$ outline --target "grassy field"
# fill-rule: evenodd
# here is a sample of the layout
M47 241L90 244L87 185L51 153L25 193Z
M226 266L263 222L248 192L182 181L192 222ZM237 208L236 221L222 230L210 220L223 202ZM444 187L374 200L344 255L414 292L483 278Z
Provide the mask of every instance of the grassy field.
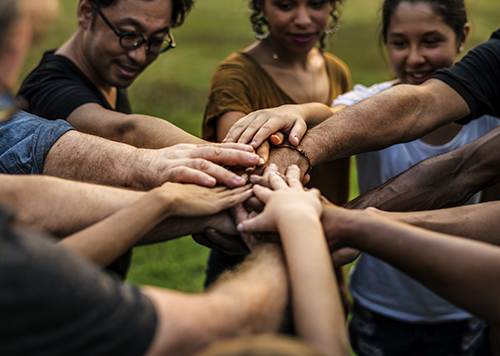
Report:
M246 0L197 0L195 7L181 28L173 31L178 47L158 59L130 88L130 96L134 112L162 117L194 134L199 135L211 74L216 65L234 51L246 47L254 41L248 17L249 13ZM327 51L335 54L347 64L351 71L353 82L368 85L391 78L391 73L382 57L377 44L379 9L380 0L344 0L338 34L327 40ZM129 278L131 283L156 285L190 292L201 291L204 277L204 267L209 250L198 245L188 236L174 241L135 249L133 263ZM500 27L500 0L495 0L467 0L472 31L466 50L486 40L492 31ZM43 51L56 48L70 37L76 27L76 0L61 1L62 11L46 42L30 52L24 71L24 76L37 64ZM357 194L356 185L352 184L350 195L354 198Z

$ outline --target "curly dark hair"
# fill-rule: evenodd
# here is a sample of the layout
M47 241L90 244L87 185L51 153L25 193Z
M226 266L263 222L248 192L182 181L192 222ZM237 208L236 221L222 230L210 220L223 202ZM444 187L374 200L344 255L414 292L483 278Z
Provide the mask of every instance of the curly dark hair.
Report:
M249 0L249 6L252 11L250 18L252 24L252 28L255 33L259 35L264 35L265 33L264 28L269 26L269 24L264 13L263 13L262 9L266 0ZM332 29L336 30L338 23L338 5L342 4L343 0L329 0L331 6L330 15L333 21L332 25ZM324 41L326 34L324 33L321 37L319 43L320 43L319 50L322 52L325 46Z
M192 8L194 4L194 0L172 0L172 16L170 25L173 28L181 26L184 22L185 19ZM101 8L107 7L115 4L118 0L90 0L97 4ZM145 0L143 1L149 1Z

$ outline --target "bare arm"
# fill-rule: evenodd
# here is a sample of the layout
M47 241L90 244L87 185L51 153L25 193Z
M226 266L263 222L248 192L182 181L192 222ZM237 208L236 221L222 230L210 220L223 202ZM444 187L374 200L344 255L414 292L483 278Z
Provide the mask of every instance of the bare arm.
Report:
M271 244L266 244L254 251L236 272L226 272L215 286L206 293L195 295L188 295L181 293L153 288L146 288L142 291L151 299L156 308L159 317L159 321L156 334L148 356L157 355L192 355L219 339L239 336L256 333L275 332L279 326L287 300L287 279L280 248Z
M184 144L157 150L139 149L132 146L81 133L76 131L70 131L62 135L52 147L45 160L43 173L52 176L101 184L130 187L138 189L149 189L160 185L167 181L194 183L207 186L213 186L218 182L232 187L244 185L246 181L234 173L218 165L221 164L228 165L255 166L260 159L249 145L236 144L224 145L210 144L204 145Z
M328 221L324 228L327 237L337 239L337 247L353 247L368 253L394 266L445 298L496 325L500 325L500 302L498 298L500 286L497 282L500 277L500 248L485 243L430 231L400 223L383 217L373 212L346 210L331 206L325 210L324 216Z
M243 187L232 190L223 187L213 188L207 188L194 185L184 185L173 183L168 183L149 192L136 202L94 225L63 239L60 243L74 250L100 266L106 266L115 260L128 249L136 244L150 231L163 220L170 216L178 216L191 217L204 216L217 213L243 201L249 198L252 193L248 186ZM173 234L166 234L162 240L167 240Z
M481 241L497 245L500 245L500 237L497 232L500 230L500 201L491 202L445 209L437 210L405 213L374 211L375 214L379 214L395 220L434 231Z
M161 148L170 146L181 143L192 143L197 144L206 142L179 128L165 120L147 115L129 115L106 109L99 105L94 103L90 103L81 106L72 112L66 120L79 131L109 139L115 141L126 143L139 148Z
M419 86L405 85L398 85L345 109L308 131L299 146L309 154L314 164L332 160L363 152L381 149L397 143L410 141L420 137L436 128L464 117L469 113L469 109L463 98L450 87L438 79L431 79Z
M0 175L0 204L7 206L16 213L16 218L19 223L50 232L56 236L63 237L80 230L114 213L142 197L144 193L135 191L71 181L52 177L32 175L24 176Z
M364 194L344 206L348 208L362 209L370 206L389 211L408 211L436 209L464 204L473 194L495 184L500 181L500 158L497 153L500 148L500 128L496 128L478 139L448 153L430 158L421 162L382 185Z

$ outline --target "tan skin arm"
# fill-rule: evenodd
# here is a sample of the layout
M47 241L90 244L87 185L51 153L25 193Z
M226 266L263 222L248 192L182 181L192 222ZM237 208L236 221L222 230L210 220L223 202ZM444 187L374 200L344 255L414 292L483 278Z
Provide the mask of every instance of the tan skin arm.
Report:
M193 143L197 144L206 142L186 132L165 120L150 116L133 114L129 115L106 109L99 105L94 103L89 103L81 106L76 109L68 116L67 121L78 130L90 134L106 138L115 141L126 143L139 148L158 148L169 147L176 144L183 143Z
M257 333L275 332L278 328L287 301L288 287L286 272L281 251L276 245L266 244L255 250L235 272L226 272L212 289L202 294L191 295L149 287L142 290L150 298L156 308L159 320L154 341L147 355L175 355L184 356L193 355L217 340Z
M223 187L213 188L207 188L194 185L185 185L174 183L168 183L149 192L136 202L123 209L106 219L64 239L60 243L74 250L101 266L108 265L121 255L128 249L136 244L150 231L163 220L170 216L178 216L191 217L204 216L217 213L234 205L242 202L249 198L252 194L248 186L238 188L231 190ZM168 240L169 234L163 238Z
M254 166L258 163L259 159L250 146L234 146L210 144L204 145L185 144L156 150L140 149L121 143L107 140L96 136L84 134L76 131L69 131L59 138L50 150L45 160L43 174L69 179L84 181L101 184L130 187L137 189L150 189L160 185L167 181L194 183L207 186L214 186L217 182L232 187L245 185L246 180L219 165L223 164L227 165Z
M441 126L467 116L470 112L466 103L458 93L442 81L435 79L431 79L419 86L405 85L398 85L360 102L342 111L308 131L306 135L299 146L310 154L313 164L349 156L358 153L382 149L396 143L407 142L421 137L425 134Z
M466 309L496 326L500 326L500 303L498 296L500 289L498 282L500 275L500 248L486 243L430 231L408 225L385 218L376 213L369 211L346 210L333 206L325 209L323 222L327 238L335 241L336 247L352 247L368 253L392 265L448 300ZM490 227L495 230L497 224L495 221Z

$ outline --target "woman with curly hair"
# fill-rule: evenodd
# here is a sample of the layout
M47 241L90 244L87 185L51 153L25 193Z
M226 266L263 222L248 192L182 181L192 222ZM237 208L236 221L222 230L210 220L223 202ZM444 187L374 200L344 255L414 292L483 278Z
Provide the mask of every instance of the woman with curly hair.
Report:
M336 0L251 0L249 4L253 12L250 18L257 41L245 49L231 54L213 73L207 106L205 112L203 127L203 139L221 141L235 122L253 111L285 105L317 102L330 105L337 96L349 90L351 86L350 74L346 65L336 57L324 51L324 41L326 34L334 32L337 26L337 8L341 1ZM338 204L344 204L348 197L348 177L349 163L348 158L314 167L309 185L319 188L328 199ZM237 260L220 252L212 251L208 272L208 284L215 278L221 269ZM265 163L269 145L266 141L259 151L262 157L261 164Z

